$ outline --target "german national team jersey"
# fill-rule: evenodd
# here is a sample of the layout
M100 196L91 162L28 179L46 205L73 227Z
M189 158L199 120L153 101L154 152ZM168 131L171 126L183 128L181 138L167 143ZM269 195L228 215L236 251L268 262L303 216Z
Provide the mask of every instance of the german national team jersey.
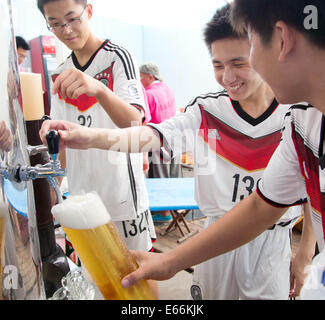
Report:
M226 91L220 93L207 95L198 97L186 108L185 113L179 115L160 124L149 124L160 137L165 149L169 152L178 154L190 150L194 151L195 194L196 200L202 212L207 216L221 216L235 205L253 192L256 188L257 184L273 153L279 144L283 127L284 117L288 110L288 106L280 105L274 100L268 109L258 118L254 119L244 111L238 102L231 100ZM288 210L286 214L281 218L281 222L288 222L299 216L299 210Z
M321 112L309 105L305 104L301 104L292 107L286 117L283 138L279 147L272 158L268 167L258 187L258 192L263 199L273 205L279 207L285 207L298 201L307 194L312 211L312 221L317 240L320 250L324 249L325 205L325 179L323 147L325 132L325 119Z
M67 149L67 171L69 192L73 194L84 192L97 191L105 204L114 221L121 220L131 220L148 208L148 198L144 179L142 154L129 154L94 149L86 150L75 150ZM143 112L145 106L138 68L128 51L106 40L90 59L86 65L81 67L73 53L54 73L59 74L70 67L74 67L102 82L120 98ZM59 94L52 98L51 117L55 119L62 119L93 128L118 128L95 98L83 95L76 99L63 99Z

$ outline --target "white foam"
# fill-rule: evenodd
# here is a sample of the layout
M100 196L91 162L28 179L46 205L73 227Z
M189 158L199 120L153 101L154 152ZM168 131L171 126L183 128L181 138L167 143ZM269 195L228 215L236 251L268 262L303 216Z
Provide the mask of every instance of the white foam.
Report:
M107 211L99 195L95 192L91 192L83 195L74 196L70 196L60 204L56 205L52 208L52 213L57 221L63 226L73 229L88 229L95 228L102 225L107 224L111 220L111 216Z

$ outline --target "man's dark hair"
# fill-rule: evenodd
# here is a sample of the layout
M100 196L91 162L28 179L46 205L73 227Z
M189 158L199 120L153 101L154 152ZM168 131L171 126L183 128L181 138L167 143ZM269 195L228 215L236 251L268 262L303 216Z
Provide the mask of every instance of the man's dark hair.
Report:
M42 14L44 15L44 5L45 5L50 2L54 2L59 0L37 0L37 5ZM85 8L87 5L87 0L74 0L75 2L84 6Z
M238 32L245 30L249 27L259 35L264 45L269 44L272 38L274 27L278 21L282 21L293 27L304 35L312 43L321 48L325 48L325 0L235 0L232 6L231 21L235 30ZM306 20L310 14L309 7L307 6L312 6L317 12L317 17L313 17L317 20L318 28L306 28Z
M20 36L16 36L15 39L16 37L16 45L17 49L20 48L24 49L25 50L30 50L30 46L29 45L26 41L25 39Z
M244 33L238 34L233 28L231 24L230 17L231 7L229 4L219 9L218 9L210 22L206 26L204 30L204 38L205 42L211 52L211 45L214 41L229 38L237 39L242 38L246 38L248 34Z

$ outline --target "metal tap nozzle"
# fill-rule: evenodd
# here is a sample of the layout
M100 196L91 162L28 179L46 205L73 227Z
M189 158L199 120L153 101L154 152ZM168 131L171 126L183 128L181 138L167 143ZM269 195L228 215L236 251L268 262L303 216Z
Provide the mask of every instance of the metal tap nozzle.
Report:
M48 147L43 145L37 146L32 146L28 145L27 148L27 150L29 154L29 156L33 156L46 151L46 152L48 151Z
M61 168L61 166L59 158L59 149L60 137L57 131L53 130L47 133L46 138L48 146L48 150L50 157L50 163L54 172L57 174L52 176L48 177L48 180L50 185L54 190L55 191L58 203L60 203L63 201L59 186L58 179L57 181L56 177L61 176L65 176L66 174L66 170Z
M47 139L48 147L44 146L27 147L30 155L34 155L40 152L48 151L50 156L50 162L43 165L29 166L23 166L19 165L15 167L4 166L0 166L0 176L8 180L13 181L19 182L33 180L41 178L47 178L50 185L54 190L56 194L58 202L62 202L62 197L59 188L57 177L61 177L66 176L66 169L61 168L61 166L58 155L59 153L59 143L60 139L59 134L55 131L50 131L47 135Z

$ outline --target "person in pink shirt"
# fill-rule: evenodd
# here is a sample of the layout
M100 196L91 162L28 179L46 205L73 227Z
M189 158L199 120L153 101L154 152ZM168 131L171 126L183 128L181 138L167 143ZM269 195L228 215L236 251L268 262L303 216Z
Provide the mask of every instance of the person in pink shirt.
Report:
M174 94L170 87L163 81L160 75L158 66L152 63L146 63L141 66L140 69L141 82L145 89L149 107L151 118L150 122L157 124L175 116L176 114L176 103ZM159 153L152 153L148 155L151 160L149 166L149 172L148 174L149 178L177 178L181 176L181 171L180 158L178 157L172 158L169 162L164 159L163 164ZM169 211L162 211L162 212L153 216L153 220L157 222L171 221L171 216Z
M145 88L148 100L151 117L151 122L157 124L162 122L176 115L176 103L175 98L173 92L169 86L163 81L159 74L159 70L157 66L151 63L148 63L141 66L140 69L141 82Z

